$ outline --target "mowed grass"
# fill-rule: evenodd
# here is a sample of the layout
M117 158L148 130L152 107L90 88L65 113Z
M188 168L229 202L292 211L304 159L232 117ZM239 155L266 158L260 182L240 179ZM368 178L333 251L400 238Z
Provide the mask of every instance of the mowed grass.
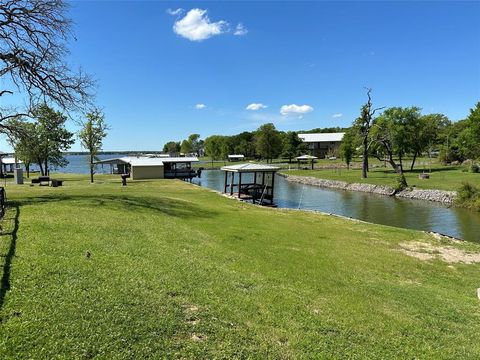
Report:
M425 170L421 169L415 169L412 171L406 171L405 176L409 186L414 186L420 189L436 189L453 191L457 191L463 183L467 182L480 187L480 173L463 172L463 167L455 166L445 166L437 165L431 168L430 179L419 179L418 176ZM380 168L372 168L368 173L367 179L361 179L361 169L356 168L348 170L343 168L341 169L326 169L304 170L281 170L287 174L302 176L310 176L318 178L344 181L350 183L366 183L378 185L385 185L395 187L397 174L390 169ZM424 171L428 172L428 169Z
M480 301L475 294L479 284L480 264L448 264L439 260L423 261L401 253L399 243L412 241L439 242L432 236L419 232L369 224L313 213L256 207L220 196L210 191L179 181L166 180L130 182L123 188L118 178L98 177L99 183L89 184L84 177L70 175L62 188L7 186L9 208L2 224L0 268L2 278L0 296L0 359L63 359L256 358L260 359L339 358L384 359L388 358L475 359L480 358ZM478 244L457 245L480 253Z

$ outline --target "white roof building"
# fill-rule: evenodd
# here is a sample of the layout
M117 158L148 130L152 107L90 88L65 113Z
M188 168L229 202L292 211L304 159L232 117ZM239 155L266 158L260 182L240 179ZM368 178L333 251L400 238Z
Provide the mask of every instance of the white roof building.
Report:
M190 178L197 176L197 172L191 169L191 163L199 161L197 157L161 157L133 156L131 157L124 157L101 160L95 163L98 164L109 164L112 168L112 173L116 172L113 166L117 165L117 173L126 173L130 171L132 180L143 179L172 178Z
M345 133L341 132L342 133L315 133L299 134L298 136L308 147L310 154L320 158L324 158L334 156L338 153L338 150L343 138Z
M14 157L4 157L6 158L1 158L1 163L7 165L12 165L24 163L22 161L17 159L16 161Z
M313 160L318 159L318 157L310 155L302 155L297 157L296 156L296 160L300 161L309 160Z
M298 134L298 136L302 141L307 143L320 142L341 142L345 134L346 133L343 132L339 133L316 133Z

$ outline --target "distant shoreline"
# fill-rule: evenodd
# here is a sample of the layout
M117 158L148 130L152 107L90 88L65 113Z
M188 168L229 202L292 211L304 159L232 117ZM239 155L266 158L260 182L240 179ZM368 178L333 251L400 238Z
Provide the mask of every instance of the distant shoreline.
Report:
M164 152L160 151L151 151L145 150L147 151L140 151L130 150L128 151L103 151L99 152L99 155L104 155L125 154L160 154ZM67 155L88 155L89 153L90 152L85 152L80 151L76 152L65 152L62 154Z

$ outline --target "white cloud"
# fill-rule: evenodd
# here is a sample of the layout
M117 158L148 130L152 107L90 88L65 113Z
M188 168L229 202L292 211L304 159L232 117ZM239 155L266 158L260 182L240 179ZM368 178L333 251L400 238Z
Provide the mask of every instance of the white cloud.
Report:
M228 31L228 23L223 20L216 22L211 22L207 14L207 10L195 8L187 12L185 16L174 23L173 30L177 34L192 41L201 41L209 38L215 35L219 35Z
M242 23L237 24L237 25L233 34L237 36L242 36L247 34L248 33L248 29L246 29Z
M283 105L280 110L280 113L287 116L290 115L305 114L313 111L313 107L312 107L308 105L301 105L292 104L288 105Z
M206 105L202 103L199 103L195 105L195 109L201 110L206 108L207 107Z
M179 15L185 11L181 8L175 9L171 9L169 8L166 10L167 14L175 16L175 15Z
M343 116L343 113L336 113L332 115L332 118L339 118Z
M261 103L250 103L246 108L246 110L256 111L259 110L267 108L267 106Z

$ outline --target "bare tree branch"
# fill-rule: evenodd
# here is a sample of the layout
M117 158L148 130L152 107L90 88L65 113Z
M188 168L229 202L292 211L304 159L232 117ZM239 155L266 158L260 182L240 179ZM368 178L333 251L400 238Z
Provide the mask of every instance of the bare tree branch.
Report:
M73 36L71 31L72 21L67 17L68 7L67 1L62 0L0 0L0 77L4 84L11 84L11 89L0 89L0 95L18 93L26 95L31 108L41 102L52 102L64 110L69 111L75 111L80 110L90 104L94 82L91 77L84 73L81 69L75 72L71 70L65 60L69 52L66 45ZM4 117L0 117L0 123L19 114L9 114ZM29 114L30 110L22 113Z

